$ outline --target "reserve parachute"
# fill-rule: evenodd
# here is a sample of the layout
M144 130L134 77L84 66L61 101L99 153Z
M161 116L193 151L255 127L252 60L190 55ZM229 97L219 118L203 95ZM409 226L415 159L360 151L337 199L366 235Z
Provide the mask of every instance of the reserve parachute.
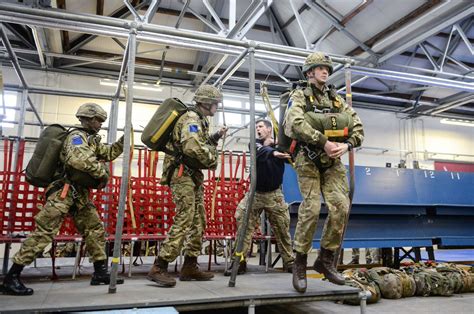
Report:
M350 114L343 112L337 112L340 105L336 106L336 102L340 103L336 98L334 89L328 92L333 103L333 108L323 108L320 110L318 104L311 104L307 98L306 100L307 104L306 107L305 120L316 130L317 130L326 136L330 141L339 142L344 142L351 136L353 128L353 119ZM284 131L285 127L285 116L289 105L291 93L298 88L306 88L308 83L305 81L300 81L293 83L291 90L285 92L280 95L280 105L279 124L280 126L278 134L278 149L281 151L293 153L295 141L286 135ZM313 111L313 105L318 106Z
M55 172L58 168L60 162L59 157L65 139L69 132L66 128L58 124L52 124L44 129L41 133L32 156L26 168L26 181L31 184L38 187L46 187L53 181Z
M326 136L330 141L339 142L343 142L347 140L352 133L353 125L353 120L351 115L345 112L339 113L335 113L313 112L311 111L304 114L306 120L312 127L320 132Z
M173 129L179 117L189 110L187 106L177 98L168 98L158 108L153 116L144 129L141 138L142 142L151 149L157 151L162 151L166 152L166 145L171 138Z

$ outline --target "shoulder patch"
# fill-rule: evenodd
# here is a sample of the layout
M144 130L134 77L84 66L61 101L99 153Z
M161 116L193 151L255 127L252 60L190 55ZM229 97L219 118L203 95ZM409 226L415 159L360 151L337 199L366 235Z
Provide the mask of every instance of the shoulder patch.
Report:
M82 137L79 135L74 135L76 136L72 137L72 144L75 145L82 145L83 143Z
M189 125L189 132L193 133L197 133L199 129L198 125L194 124L190 124L192 125Z
M190 110L188 111L184 114L191 118L199 118L199 115L194 111L192 110Z
M287 108L289 109L292 105L292 99L290 98L288 102Z

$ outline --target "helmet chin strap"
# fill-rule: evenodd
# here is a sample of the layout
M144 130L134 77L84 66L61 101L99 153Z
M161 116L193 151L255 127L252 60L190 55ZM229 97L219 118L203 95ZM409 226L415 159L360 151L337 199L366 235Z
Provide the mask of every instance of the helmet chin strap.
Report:
M95 130L91 125L91 121L89 120L81 119L80 121L83 128L88 134L93 135L97 134L98 132L98 130Z
M202 103L198 103L198 107L199 106L203 109L207 111L207 113L205 114L210 115L211 113L211 109L213 105L211 104Z

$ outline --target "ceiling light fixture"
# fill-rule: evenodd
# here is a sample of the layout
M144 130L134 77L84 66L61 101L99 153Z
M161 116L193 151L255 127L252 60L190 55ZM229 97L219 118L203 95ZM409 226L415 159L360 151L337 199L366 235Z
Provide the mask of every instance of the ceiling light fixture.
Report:
M162 90L163 89L158 86L158 84L138 83L134 83L133 87L137 90L145 90L150 91L161 92ZM118 81L116 80L105 79L101 79L100 81L100 85L117 87ZM127 84L123 84L124 87L127 88Z
M474 127L474 121L470 120L451 119L447 118L444 118L440 120L440 123L445 124L455 125L462 126Z

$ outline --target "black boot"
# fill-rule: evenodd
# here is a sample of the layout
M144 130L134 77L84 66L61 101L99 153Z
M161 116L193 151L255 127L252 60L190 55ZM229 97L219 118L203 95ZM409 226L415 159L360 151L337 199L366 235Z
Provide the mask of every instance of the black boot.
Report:
M307 263L307 254L302 254L297 252L296 254L296 258L292 268L292 277L293 287L299 292L303 293L306 291L307 287L306 269Z
M239 265L237 275L241 275L246 273L247 271L247 264L245 260L239 263ZM232 269L234 264L234 260L233 260L228 269L225 270L224 275L225 276L230 276L232 272Z
M20 279L20 275L24 267L25 266L14 263L5 277L2 286L0 286L0 291L4 294L21 296L30 295L34 293L33 289L25 287Z
M103 284L107 285L110 284L110 275L107 270L107 260L100 260L102 261L98 261L94 262L94 272L92 276L90 284L93 285L99 285ZM124 283L124 279L120 277L117 277L116 282L116 284L122 284Z
M294 261L290 262L285 264L284 262L283 267L283 272L292 273L293 271L294 265Z
M345 285L345 280L343 276L336 271L334 264L335 252L322 248L321 247L321 251L313 266L316 271L322 274L331 282L335 284L341 285Z

